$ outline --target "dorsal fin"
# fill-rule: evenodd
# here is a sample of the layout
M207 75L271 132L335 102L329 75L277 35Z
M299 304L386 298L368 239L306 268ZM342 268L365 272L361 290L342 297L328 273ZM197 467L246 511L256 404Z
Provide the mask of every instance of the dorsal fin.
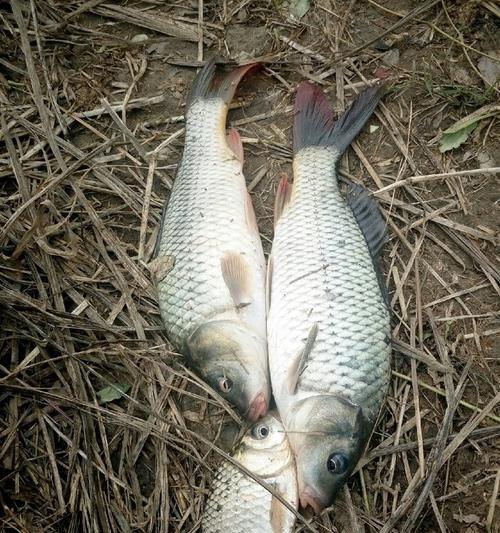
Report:
M381 250L387 239L386 224L380 212L378 205L374 199L368 195L367 190L361 185L349 182L349 184L346 196L346 201L352 212L368 246L378 280L380 288L386 304L389 302L388 293L380 266L379 259Z
M363 186L351 182L347 191L346 200L353 213L373 257L377 259L387 238L386 228L386 224L381 214L378 206L375 200L369 196L367 191Z

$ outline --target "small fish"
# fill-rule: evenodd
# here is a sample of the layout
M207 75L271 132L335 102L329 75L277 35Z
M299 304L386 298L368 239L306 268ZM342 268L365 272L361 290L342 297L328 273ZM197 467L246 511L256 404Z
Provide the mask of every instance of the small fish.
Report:
M390 376L390 315L378 266L379 254L385 239L385 225L376 205L360 187L352 185L347 195L342 195L337 182L337 165L341 156L372 114L382 94L381 88L377 86L365 90L335 123L323 91L306 82L299 86L296 98L294 132L293 187L283 178L278 189L275 208L275 235L268 270L269 309L268 320L268 344L273 394L296 460L299 496L302 507L310 506L317 512L331 504L336 494L354 469L364 451L385 398Z
M187 103L184 151L169 201L163 217L155 258L150 267L157 280L161 315L170 340L188 359L200 376L251 420L255 421L266 413L269 405L270 389L267 355L265 304L265 261L254 211L242 171L243 148L240 136L235 130L225 131L228 105L240 80L254 65L244 66L226 73L211 60L200 72L196 78Z
M202 521L202 533L291 533L295 520L295 515L264 487L244 473L230 462L226 461L217 470L210 494L205 505ZM296 510L298 503L295 468L293 457L283 427L276 414L271 413L255 424L247 433L233 456L238 462L271 486Z

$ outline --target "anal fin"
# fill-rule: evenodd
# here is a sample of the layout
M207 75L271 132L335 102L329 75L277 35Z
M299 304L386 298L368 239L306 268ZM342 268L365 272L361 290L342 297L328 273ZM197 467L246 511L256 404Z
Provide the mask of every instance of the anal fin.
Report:
M247 264L241 254L234 252L227 252L221 259L221 266L222 276L232 298L236 308L240 309L248 305L252 302L251 293L251 274Z
M276 195L274 207L274 225L276 228L276 225L283 213L290 200L291 196L292 187L288 180L287 175L283 175L279 183Z
M247 225L251 233L259 238L259 231L256 217L255 212L250 194L249 194L247 190L245 201L245 214Z
M230 129L226 136L226 140L229 147L236 157L242 165L244 161L244 154L242 142L241 137L238 132L234 129Z

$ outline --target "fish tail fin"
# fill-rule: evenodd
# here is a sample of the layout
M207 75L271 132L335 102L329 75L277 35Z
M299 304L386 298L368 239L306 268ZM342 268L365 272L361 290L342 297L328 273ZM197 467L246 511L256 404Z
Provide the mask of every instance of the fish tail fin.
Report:
M295 104L294 139L294 153L298 152L303 148L309 146L333 146L337 151L339 156L344 152L361 130L374 111L384 92L384 86L379 83L366 89L359 94L347 110L335 121L332 110L321 88L308 82L303 82L298 86Z
M254 63L242 66L231 71L226 71L212 59L205 64L205 65L196 77L188 97L187 104L189 107L193 101L200 99L209 99L216 98L221 99L227 104L233 99L237 86L245 74L258 67L258 63Z

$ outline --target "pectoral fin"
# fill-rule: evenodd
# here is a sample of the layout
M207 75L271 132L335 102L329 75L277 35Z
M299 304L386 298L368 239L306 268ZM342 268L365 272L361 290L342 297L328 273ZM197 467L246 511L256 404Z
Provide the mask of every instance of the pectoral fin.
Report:
M309 331L304 347L298 351L296 355L293 359L288 369L287 378L288 390L291 395L295 394L300 376L304 369L308 357L314 346L318 331L318 325L316 322Z
M286 515L289 511L283 504L280 500L273 495L272 497L270 513L270 520L273 533L280 533L284 531L284 526L286 518Z
M271 302L272 281L273 269L273 259L272 254L268 258L266 278L266 313L268 313L270 308Z
M241 254L234 252L227 252L221 259L221 269L223 278L232 298L236 308L239 309L248 305L252 302L251 293L251 274L247 264Z

